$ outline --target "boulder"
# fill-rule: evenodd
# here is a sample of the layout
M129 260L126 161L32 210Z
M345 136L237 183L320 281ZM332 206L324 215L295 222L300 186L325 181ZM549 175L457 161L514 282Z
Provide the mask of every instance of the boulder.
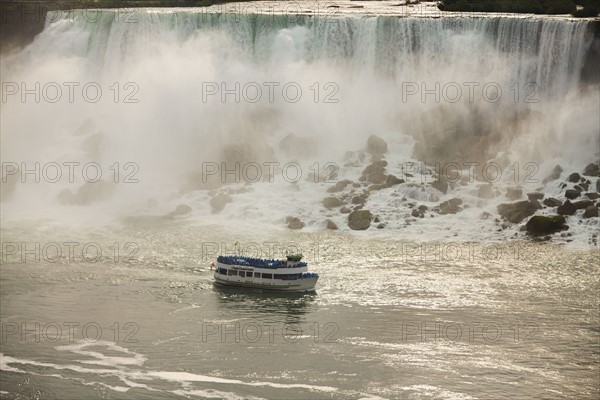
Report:
M403 179L395 177L397 176L392 175L388 175L385 182L386 186L390 187L394 185L403 183L406 181Z
M372 214L367 210L357 210L359 211L354 211L349 214L348 221L348 226L353 230L365 230L369 228L372 218Z
M565 203L557 208L557 213L561 215L574 215L577 209L568 199Z
M551 181L558 179L563 171L562 167L559 166L561 165L556 165L553 170L551 174L546 177L543 181L544 185L545 184Z
M444 180L437 180L432 183L431 184L432 187L436 189L445 194L447 193L448 187L448 183Z
M366 181L371 183L380 184L386 181L387 178L385 174L385 168L387 165L387 161L382 160L380 161L374 161L369 165L365 169L362 174L362 176L358 179L361 181Z
M58 198L59 203L63 205L89 205L96 202L106 200L112 196L114 189L114 184L110 182L100 180L96 182L86 182L74 193L69 189L65 189L59 193Z
M592 200L598 199L600 196L600 194L596 192L590 192L585 194L586 196L587 197Z
M499 214L503 217L509 221L513 223L520 223L524 219L534 214L537 209L537 205L529 201L521 201L513 203L505 203L498 205L497 209Z
M212 213L220 213L225 207L228 203L232 202L232 198L229 195L222 193L216 195L210 200L210 204L212 208Z
M555 198L551 197L543 200L543 204L548 207L557 207L562 205L562 202Z
M540 200L544 198L544 193L536 192L529 192L531 193L527 193L527 198L528 196L529 201L538 200Z
M599 207L594 205L593 205L586 207L584 214L583 213L583 218L599 217Z
M175 209L175 210L167 215L167 216L172 217L184 215L189 213L193 210L192 209L189 205L183 204L179 204Z
M567 189L565 192L565 196L567 199L571 199L571 200L576 198L579 197L581 192L577 190L573 189Z
M508 189L507 187L506 197L512 201L513 201L517 200L521 198L523 194L522 188L518 187L509 187Z
M367 141L367 151L374 155L381 155L387 152L387 143L383 139L376 135L370 135Z
M568 226L564 223L566 222L564 216L558 215L554 215L550 216L534 216L527 222L525 226L526 230L530 235L535 236L539 236L551 234L564 230L568 230Z
M584 168L583 175L596 177L600 176L600 167L598 164L594 163L590 163Z
M488 184L481 185L478 189L478 197L488 199L490 199L494 197L494 188L492 184L490 183L486 183Z
M570 182L575 183L579 182L581 178L581 177L577 172L570 174L567 180Z
M351 212L351 211L348 207L344 206L345 207L341 207L340 212L343 214L347 214Z
M352 183L351 181L346 179L347 180L343 180L339 181L333 186L327 189L327 192L330 193L334 193L338 192L343 191L346 187L347 186Z
M579 200L581 201L574 202L573 205L576 209L576 210L585 209L590 206L594 204L593 201L589 200Z
M338 228L338 227L332 220L328 219L326 221L326 228L332 230L337 230Z
M457 198L453 198L449 200L444 202L439 205L439 213L442 215L451 214L455 214L460 211L461 211L461 207L460 206L463 202L461 199Z
M480 216L479 218L482 220L487 220L492 217L492 214L489 213L484 211Z
M286 220L288 228L298 230L298 229L302 229L305 225L306 224L299 219L300 218L294 217L287 217Z
M366 197L363 193L362 195L354 196L351 201L353 205L354 204L359 204L364 205L366 202Z
M343 205L344 203L343 201L338 198L334 197L328 197L323 200L323 203L324 207L329 209L338 207Z

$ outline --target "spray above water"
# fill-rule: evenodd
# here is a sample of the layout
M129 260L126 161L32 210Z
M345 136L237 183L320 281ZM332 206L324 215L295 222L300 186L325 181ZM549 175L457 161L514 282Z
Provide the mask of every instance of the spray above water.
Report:
M41 183L18 182L18 173L8 177L5 204L15 217L81 214L81 205L116 221L132 215L177 216L190 210L172 211L178 203L188 204L194 216L213 222L244 221L251 225L282 226L286 215L299 216L308 228L320 228L327 215L344 227L345 214L331 213L322 203L329 187L343 179L356 180L375 157L364 152L369 135L378 135L388 144L386 171L407 181L381 189L362 204L387 221L384 231L400 231L409 236L438 230L423 223L417 231L405 230L410 212L402 198L427 205L457 197L472 207L462 214L445 216L450 227L493 210L505 200L506 186L521 186L523 191L546 190L541 180L559 163L566 174L598 160L597 83L581 83L580 74L593 39L591 22L554 18L410 18L353 16L241 15L143 9L136 13L136 24L115 20L115 13L104 9L99 20L90 21L82 11L51 21L33 43L19 53L3 58L2 159L21 170L58 162L63 177L54 184L41 177ZM474 173L481 178L481 167L492 160L504 170L489 196L482 197L475 180L440 191L404 176L407 163L478 165ZM66 178L67 163L77 163L73 182ZM480 235L465 226L461 234ZM428 184L440 178L431 174Z

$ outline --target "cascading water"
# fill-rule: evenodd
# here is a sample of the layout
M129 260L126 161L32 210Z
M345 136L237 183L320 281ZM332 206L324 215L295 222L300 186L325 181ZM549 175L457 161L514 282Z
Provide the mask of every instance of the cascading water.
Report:
M55 81L63 90L57 102L35 101L32 96L8 95L2 111L2 159L23 164L74 161L100 163L107 182L116 168L123 174L134 171L138 184L117 184L106 193L90 193L84 202L110 213L111 218L166 212L181 202L192 205L195 215L222 221L243 220L280 226L286 215L300 215L312 229L320 229L326 212L321 203L332 183L315 182L308 173L337 171L337 179L357 178L370 160L345 168L344 153L363 150L368 136L374 133L389 142L388 171L400 175L407 162L447 163L498 162L504 171L495 184L502 192L509 186L522 185L525 192L540 188L543 177L558 163L568 173L598 159L597 85L579 83L579 76L593 37L590 22L551 18L483 17L424 18L380 16L243 15L208 13L201 9L185 11L142 9L135 12L135 21L126 22L117 12L52 14L43 32L25 50L2 60L2 82L24 83L29 88ZM442 218L450 227L463 220L478 219L483 209L495 213L496 204L507 201L503 195L484 200L477 198L477 182L452 188L450 195L418 187L422 179L397 189L386 189L370 197L367 207L389 222L386 231L404 228L411 209L404 210L393 192L430 206L449 197L459 197L473 207L461 214ZM245 188L243 175L230 203L216 216L207 201L221 185L203 175L208 165L223 163L259 164L263 179ZM48 208L74 211L63 191L78 189L64 179L56 184L16 185L6 206L48 213ZM98 102L87 101L81 88L90 81L103 90ZM296 173L280 169L291 161L301 164L303 175L294 185ZM439 220L434 223L420 222L419 232L436 233ZM276 162L273 182L265 182L266 162ZM66 82L78 82L70 102ZM40 186L48 196L38 209ZM334 215L342 228L346 215ZM460 232L470 238L469 226Z
M399 13L399 1L300 2L265 1L242 4L255 12L222 12L216 7L189 9L146 9L58 12L49 14L45 29L21 52L2 55L0 128L3 175L0 209L0 354L1 398L239 399L449 399L552 398L598 399L599 280L597 240L599 217L584 214L598 209L600 142L597 66L592 63L600 57L597 21L526 15L480 16L446 13L432 19L436 3L404 4L408 8L423 7L423 15ZM314 294L281 295L267 290L223 289L214 284L213 258L238 252L271 260L299 252L320 277ZM558 214L570 189L575 195L565 226L541 242L523 230L532 216Z

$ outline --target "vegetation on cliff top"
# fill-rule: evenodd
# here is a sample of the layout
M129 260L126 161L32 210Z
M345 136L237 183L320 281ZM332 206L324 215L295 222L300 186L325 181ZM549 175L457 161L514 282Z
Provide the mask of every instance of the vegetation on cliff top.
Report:
M600 1L596 0L442 0L438 5L439 9L443 11L489 12L522 13L545 14L571 14L577 17L592 17L598 15L600 8ZM583 7L578 9L577 5Z

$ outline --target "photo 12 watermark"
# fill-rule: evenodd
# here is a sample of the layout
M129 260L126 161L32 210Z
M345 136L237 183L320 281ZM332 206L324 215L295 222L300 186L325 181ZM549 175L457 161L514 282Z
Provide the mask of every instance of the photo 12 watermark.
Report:
M32 161L34 162L23 162L7 161L1 163L2 175L2 183L6 183L12 179L17 179L22 183L95 183L99 182L104 178L114 183L140 183L137 175L140 169L139 164L131 161L121 162L116 161L109 164L103 164L95 162L64 161L59 163L54 161L46 162Z
M140 102L138 97L140 90L139 85L135 82L112 82L109 84L103 84L91 81L85 82L68 81L66 82L41 82L37 81L33 82L27 82L3 81L1 84L1 99L3 104L9 104L13 102L22 103L34 103L39 104L44 103L53 104L60 103L65 104L84 103L95 104L104 99L115 103L126 104L136 104Z
M425 343L431 342L435 343L440 342L464 342L476 344L492 344L497 343L503 340L508 340L516 343L531 342L539 331L539 327L537 324L525 322L517 322L507 325L503 325L493 322L474 322L466 323L444 322L437 321L433 322L418 322L403 322L400 327L400 341L404 343L414 342Z
M119 263L132 263L137 261L136 257L140 249L139 245L134 242L126 242L122 243L116 242L103 246L97 242L54 241L46 242L24 242L2 241L1 250L1 259L2 263L85 263L91 264L100 262Z
M264 102L272 104L281 102L288 103L298 103L303 97L315 103L330 104L336 104L340 102L338 95L340 90L339 85L335 82L314 82L307 86L294 81L284 82L269 81L261 82L226 82L202 82L202 87L201 91L203 103L215 102L218 103L255 103Z
M335 343L337 340L337 335L339 331L339 325L334 322L326 322L322 323L316 322L295 323L291 324L286 323L252 320L250 321L230 323L231 322L213 323L202 322L200 327L201 339L203 343L254 343L263 342L274 343L278 342L293 343L298 343L304 340L311 341L315 343Z
M116 343L138 343L139 341L136 337L139 331L139 325L134 322L115 322L110 325L103 325L97 322L49 321L50 322L29 321L19 322L12 321L8 322L0 322L0 343L4 344L12 341L22 343L56 343L66 341L70 343L78 342L82 340L91 343L95 343L105 339Z

